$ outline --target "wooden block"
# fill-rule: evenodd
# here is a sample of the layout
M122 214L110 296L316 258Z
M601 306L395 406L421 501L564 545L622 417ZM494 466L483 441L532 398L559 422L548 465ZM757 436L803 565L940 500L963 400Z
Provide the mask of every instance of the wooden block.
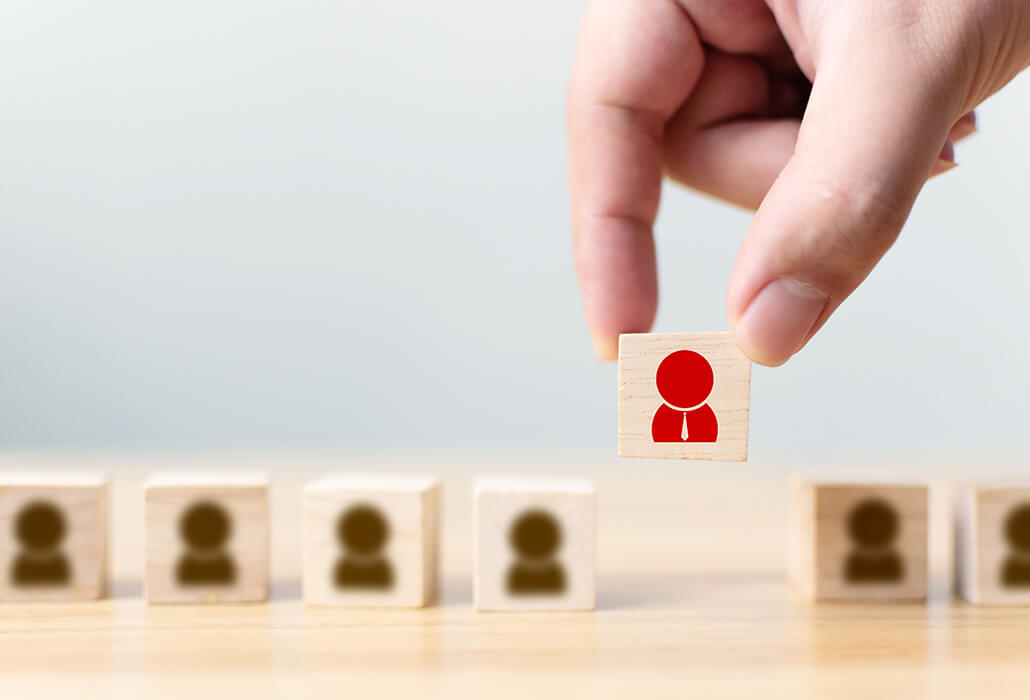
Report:
M706 333L622 334L619 341L619 456L733 461L747 460L751 363L736 346L729 332Z
M149 603L219 603L264 601L267 596L268 562L268 479L261 475L234 473L169 473L152 476L144 486L146 515L145 596Z
M477 482L475 492L475 565L474 588L475 605L478 610L592 610L595 605L595 488L589 480L503 477L481 477Z
M99 474L47 474L18 473L0 474L0 601L79 601L99 599L107 593L107 532L108 478Z
M886 601L925 600L928 586L928 489L922 485L820 483L798 480L794 485L793 529L791 547L791 574L793 582L804 596L818 600Z
M957 591L963 599L975 604L1030 604L1030 483L984 486L966 486L959 489L956 512L956 553L955 564Z
M348 475L327 476L305 486L303 498L303 583L305 602L323 605L381 607L422 607L436 600L438 579L439 479L429 476L407 475Z

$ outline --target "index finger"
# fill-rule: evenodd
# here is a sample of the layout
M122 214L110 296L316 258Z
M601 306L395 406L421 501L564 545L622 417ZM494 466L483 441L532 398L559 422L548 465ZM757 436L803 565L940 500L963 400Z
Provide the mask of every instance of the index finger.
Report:
M618 333L649 330L658 304L654 245L651 231L657 211L663 174L662 141L664 125L689 95L701 74L705 53L692 22L675 0L591 0L586 11L567 101L574 253L585 312L597 355L603 362L616 359Z

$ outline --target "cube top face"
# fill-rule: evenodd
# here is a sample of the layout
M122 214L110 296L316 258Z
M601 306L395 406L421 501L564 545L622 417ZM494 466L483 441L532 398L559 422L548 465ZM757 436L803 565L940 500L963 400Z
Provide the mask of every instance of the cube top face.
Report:
M98 599L105 594L107 582L107 479L102 475L72 475L5 474L0 477L0 601L69 601Z
M91 488L107 487L110 480L109 476L100 472L42 472L0 472L0 488L28 486L32 487Z
M592 485L581 480L530 480L522 485L506 479L482 479L476 485L475 578L475 606L481 610L592 610L595 605L595 563L596 497ZM566 490L555 490L563 486L572 486Z
M436 597L437 581L439 498L439 480L428 476L384 475L380 476L343 475L320 479L304 489L303 512L304 598L309 604L366 607L419 607L430 604Z
M268 511L266 482L257 477L240 477L217 481L208 478L178 477L170 476L150 479L144 487L146 514L145 593L150 603L256 602L267 598L268 559Z
M578 494L594 497L597 489L591 479L571 477L522 477L511 475L478 476L475 483L475 493L486 492L543 494Z
M622 334L619 343L619 456L732 461L747 460L751 363L737 347L729 332L711 333Z
M1030 604L1030 486L982 488L971 491L971 516L965 526L970 528L969 569L965 573L976 591L972 601L993 604Z
M267 489L270 481L268 475L257 472L231 471L224 472L213 471L182 471L178 472L159 472L151 475L144 484L144 488L173 488L180 487L213 488L253 487Z
M850 600L920 600L926 598L928 586L928 489L921 485L868 485L822 484L812 486L814 501L812 515L814 522L813 587L816 598Z
M439 486L440 480L437 476L425 474L379 474L375 473L367 474L348 473L327 475L307 484L304 492L337 490L343 491L388 492L400 491L415 492L422 492Z

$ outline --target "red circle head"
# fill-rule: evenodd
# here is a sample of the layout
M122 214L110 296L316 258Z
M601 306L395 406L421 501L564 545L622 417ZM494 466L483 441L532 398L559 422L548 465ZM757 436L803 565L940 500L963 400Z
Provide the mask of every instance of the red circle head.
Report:
M711 366L704 356L696 352L688 350L680 350L667 355L659 365L656 374L656 383L658 391L664 401L672 407L680 409L689 409L700 405L709 397L714 385L714 374Z

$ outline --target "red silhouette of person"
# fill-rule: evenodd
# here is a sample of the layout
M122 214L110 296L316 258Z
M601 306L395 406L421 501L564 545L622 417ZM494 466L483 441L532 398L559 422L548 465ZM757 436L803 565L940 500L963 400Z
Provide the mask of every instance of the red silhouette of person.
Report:
M718 423L716 415L706 402L714 386L714 375L712 367L705 357L695 351L681 350L667 355L659 365L656 374L656 387L664 403L655 413L652 423L652 440L656 443L681 442L716 442L718 434Z

